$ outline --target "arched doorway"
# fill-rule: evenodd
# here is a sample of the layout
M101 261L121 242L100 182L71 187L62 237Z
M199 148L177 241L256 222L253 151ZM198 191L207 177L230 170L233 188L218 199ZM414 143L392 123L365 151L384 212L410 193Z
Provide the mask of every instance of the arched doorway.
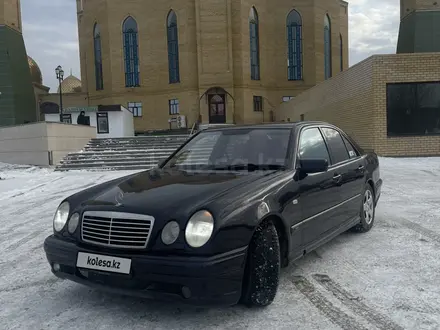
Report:
M209 114L209 123L226 123L226 95L224 94L217 93L215 94L208 94Z
M201 102L202 98L206 101L200 104L200 121L206 123L201 116L208 119L210 124L224 124L231 121L235 123L235 113L234 106L228 109L227 105L230 104L229 100L231 100L235 103L234 97L227 90L222 87L215 86L207 89L199 98L199 102ZM229 115L227 111L231 111Z

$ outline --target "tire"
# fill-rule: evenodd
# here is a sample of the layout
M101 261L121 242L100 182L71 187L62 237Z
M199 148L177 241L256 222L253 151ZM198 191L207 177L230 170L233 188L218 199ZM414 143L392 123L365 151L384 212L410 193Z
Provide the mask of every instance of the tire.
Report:
M247 258L243 282L243 289L241 302L249 307L264 307L270 305L273 301L277 292L279 281L281 259L280 256L280 248L278 236L276 228L272 222L268 221L261 224L257 229L254 234L248 249Z
M360 219L361 219L360 223L352 228L352 231L360 233L365 233L369 231L373 227L375 219L375 204L374 199L375 201L374 193L372 187L367 183L365 187L364 193L362 199L360 210Z

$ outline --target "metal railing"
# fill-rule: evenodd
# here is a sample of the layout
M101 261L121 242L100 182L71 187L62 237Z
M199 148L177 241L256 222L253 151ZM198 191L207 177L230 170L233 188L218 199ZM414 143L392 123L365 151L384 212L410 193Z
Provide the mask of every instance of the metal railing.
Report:
M196 124L196 122L194 122L191 129L189 136L191 137L194 133L195 128Z

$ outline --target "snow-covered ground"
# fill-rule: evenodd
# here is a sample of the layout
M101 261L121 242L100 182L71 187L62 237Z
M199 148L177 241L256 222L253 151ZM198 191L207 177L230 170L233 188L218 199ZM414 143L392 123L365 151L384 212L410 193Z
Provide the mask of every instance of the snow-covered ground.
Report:
M349 330L372 329L440 329L440 158L397 159L381 158L381 171L384 182L383 192L377 211L375 228L367 234L344 234L284 270L276 301L266 309L250 309L240 306L204 309L103 293L78 284L59 280L51 274L43 249L44 238L52 232L52 216L59 203L64 197L90 186L130 172L78 172L60 173L45 169L0 165L0 207L0 329L251 329L344 329Z

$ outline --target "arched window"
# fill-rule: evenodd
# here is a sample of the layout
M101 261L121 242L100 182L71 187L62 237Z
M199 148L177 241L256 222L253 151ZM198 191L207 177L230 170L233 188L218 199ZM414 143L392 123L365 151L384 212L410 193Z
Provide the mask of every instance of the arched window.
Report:
M325 79L329 79L332 75L332 68L331 41L331 23L328 14L325 15L324 24L324 67Z
M342 73L343 69L343 59L344 61L343 52L343 41L341 33L340 35L340 46L339 44L340 48L340 70Z
M138 36L138 29L136 21L132 17L128 17L123 24L123 40L125 72L126 87L136 87L140 86L139 79L139 59Z
M96 90L103 90L103 76L102 55L101 41L100 32L100 28L98 24L96 23L94 27L94 46L95 68L95 72Z
M297 80L303 80L303 72L302 57L303 53L302 46L302 21L301 16L296 10L292 10L288 15L286 24L287 28L288 55L288 81Z
M260 65L259 42L259 29L258 14L255 8L253 6L250 11L249 17L250 49L251 76L251 80L260 80Z
M167 22L167 34L168 50L169 72L169 83L177 83L180 81L179 64L179 55L178 38L178 34L177 17L174 11L172 10L168 13Z

